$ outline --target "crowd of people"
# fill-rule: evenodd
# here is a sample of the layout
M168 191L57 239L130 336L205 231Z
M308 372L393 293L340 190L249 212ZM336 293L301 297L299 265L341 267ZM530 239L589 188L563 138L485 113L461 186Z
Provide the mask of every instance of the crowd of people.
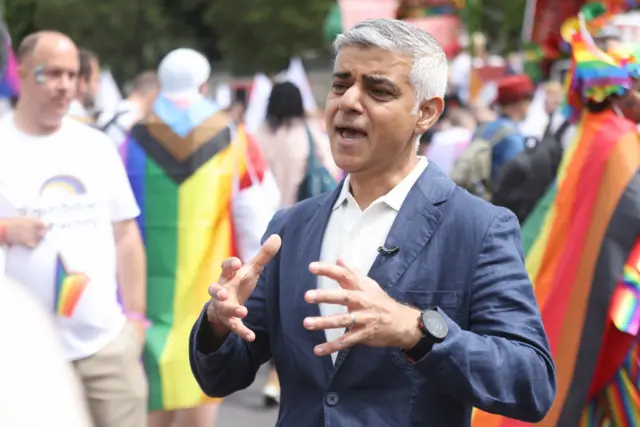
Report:
M0 417L10 425L31 426L48 421L72 427L212 427L223 398L252 384L259 366L270 362L270 374L263 391L266 405L280 405L278 426L359 425L509 426L509 418L554 427L586 425L627 427L640 417L637 334L640 329L640 133L640 55L624 46L604 18L588 22L582 13L569 41L573 58L566 87L556 80L537 85L514 64L498 82L492 104L472 102L467 82L470 58L462 56L450 66L439 44L428 34L399 20L366 20L337 38L335 67L322 123L305 111L301 90L290 81L274 81L262 127L250 132L242 122L246 106L240 98L224 109L208 97L211 64L199 51L183 48L168 53L154 71L143 71L131 83L126 99L103 112L95 109L101 58L60 33L46 30L24 38L17 49L21 90L10 112L0 118L0 241L7 284L0 287L9 348L22 348L12 354L0 390ZM35 366L52 379L40 390L52 411L29 411L33 390L23 385ZM475 61L497 61L484 50L486 39L474 37Z

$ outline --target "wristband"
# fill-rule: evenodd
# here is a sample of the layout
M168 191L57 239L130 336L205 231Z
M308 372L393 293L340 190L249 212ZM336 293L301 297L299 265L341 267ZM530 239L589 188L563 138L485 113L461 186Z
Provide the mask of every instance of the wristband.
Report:
M126 319L132 321L141 322L144 324L145 328L149 328L151 326L151 322L148 320L144 314L136 312L128 312L130 313L125 313L125 315Z

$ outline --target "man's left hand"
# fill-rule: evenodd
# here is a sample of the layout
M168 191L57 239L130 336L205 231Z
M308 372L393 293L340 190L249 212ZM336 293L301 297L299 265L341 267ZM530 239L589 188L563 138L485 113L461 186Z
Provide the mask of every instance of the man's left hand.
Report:
M348 313L321 317L312 317L304 319L304 327L309 330L319 330L341 328L348 328L347 332L337 340L318 346L313 350L317 356L329 355L337 351L360 344L376 347L394 347L409 349L415 346L422 337L418 324L419 310L399 303L392 298L373 280L338 260L336 264L316 262L310 264L309 269L314 275L326 277L336 281L342 288L331 290L310 290L305 295L305 300L309 303L317 304L322 303L342 305L348 307Z

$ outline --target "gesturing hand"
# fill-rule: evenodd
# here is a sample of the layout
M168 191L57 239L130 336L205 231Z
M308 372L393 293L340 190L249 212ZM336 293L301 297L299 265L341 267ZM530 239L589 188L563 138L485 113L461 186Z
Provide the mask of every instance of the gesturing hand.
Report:
M304 327L310 330L344 328L350 329L337 340L318 346L314 349L315 355L324 356L360 343L374 347L388 347L411 348L422 338L418 325L419 310L399 303L393 299L373 280L338 260L336 264L315 262L310 264L309 269L315 275L327 277L336 281L342 288L330 290L310 290L305 295L305 300L309 303L319 303L338 304L348 307L349 313L304 319Z
M272 235L267 239L251 262L245 265L237 258L227 258L222 265L222 271L219 283L210 285L209 292L211 298L207 310L207 317L215 335L222 338L232 331L247 341L255 340L255 334L243 324L242 319L247 316L247 310L244 304L256 287L259 277L265 266L279 251L282 242L278 235Z

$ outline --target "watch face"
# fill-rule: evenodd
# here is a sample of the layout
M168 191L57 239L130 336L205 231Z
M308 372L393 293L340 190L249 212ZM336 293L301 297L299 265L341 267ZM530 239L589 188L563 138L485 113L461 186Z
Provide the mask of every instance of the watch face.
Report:
M426 310L423 315L423 322L426 329L434 338L442 340L447 337L448 331L448 327L444 318L435 310Z

